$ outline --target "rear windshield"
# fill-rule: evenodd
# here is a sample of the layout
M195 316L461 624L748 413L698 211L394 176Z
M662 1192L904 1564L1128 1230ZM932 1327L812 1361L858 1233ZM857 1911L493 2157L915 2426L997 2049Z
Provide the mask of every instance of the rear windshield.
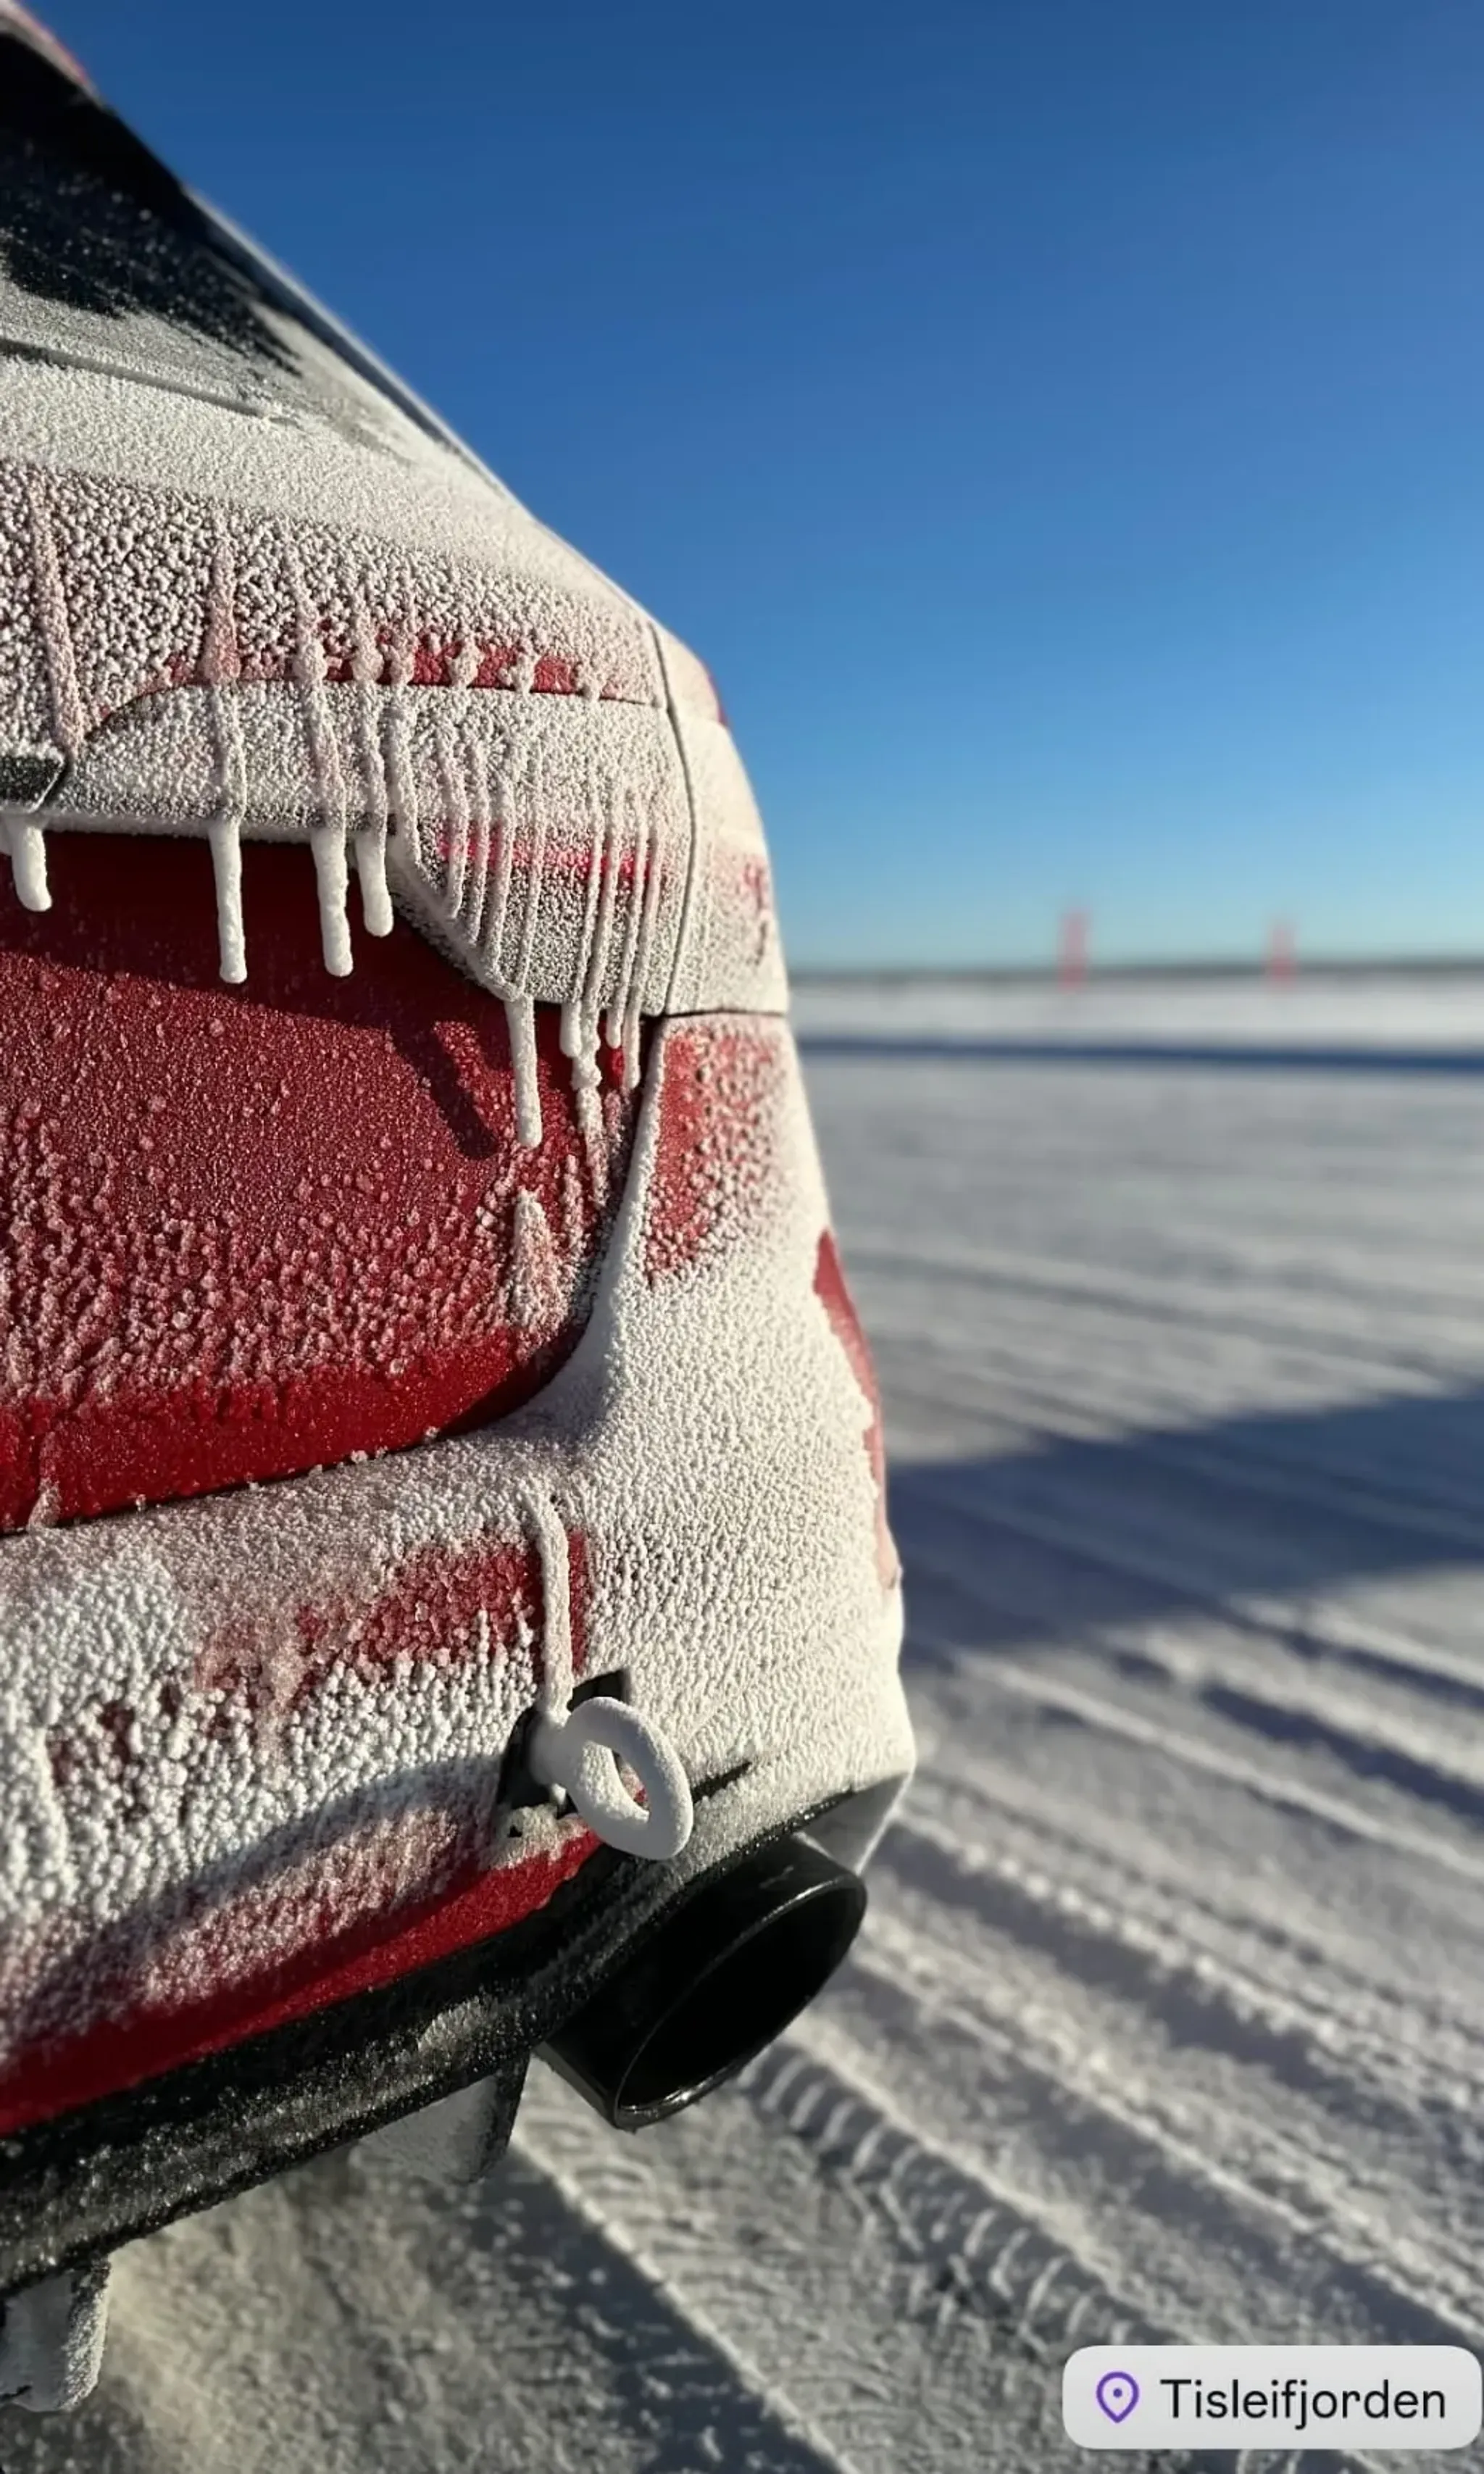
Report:
M97 353L168 381L313 399L325 352L430 434L457 446L430 414L287 278L200 202L107 106L16 31L0 23L0 348Z

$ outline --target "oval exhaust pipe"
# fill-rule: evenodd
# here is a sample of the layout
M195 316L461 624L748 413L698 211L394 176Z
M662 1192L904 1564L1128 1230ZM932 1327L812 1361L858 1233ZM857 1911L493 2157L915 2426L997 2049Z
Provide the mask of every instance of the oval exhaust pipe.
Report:
M634 2130L675 2114L730 2077L775 2038L820 1991L853 1942L866 1906L865 1889L860 1879L803 1838L790 1837L756 1851L726 1870L704 1878L643 1940L586 2005L541 2050L546 2058L616 2127Z

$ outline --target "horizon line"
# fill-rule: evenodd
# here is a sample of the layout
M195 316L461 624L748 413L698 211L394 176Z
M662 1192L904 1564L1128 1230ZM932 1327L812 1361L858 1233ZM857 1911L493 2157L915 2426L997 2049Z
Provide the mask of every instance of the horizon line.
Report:
M1103 981L1137 979L1238 979L1265 981L1283 987L1308 978L1387 976L1484 976L1484 950L1471 954L1312 955L1295 959L1280 972L1263 958L1192 957L1087 961L1081 973L1071 979L1057 958L1035 963L827 963L790 961L788 974L792 982L897 982L925 980L975 982L1053 982L1073 988Z

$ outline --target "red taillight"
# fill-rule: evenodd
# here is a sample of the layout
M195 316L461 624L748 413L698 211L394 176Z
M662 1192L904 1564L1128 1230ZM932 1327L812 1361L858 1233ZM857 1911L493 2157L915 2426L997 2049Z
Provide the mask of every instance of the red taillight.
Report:
M255 927L250 982L234 988L219 982L209 851L196 839L65 833L50 840L56 908L35 915L0 892L0 1528L183 1496L385 1450L509 1411L541 1386L574 1343L626 1163L634 1109L615 1053L604 1052L598 1105L581 1123L554 1007L536 1013L543 1140L528 1150L516 1137L514 1079L503 1008L405 928L359 944L353 977L328 978L321 958L308 850L255 842L244 848L244 894Z

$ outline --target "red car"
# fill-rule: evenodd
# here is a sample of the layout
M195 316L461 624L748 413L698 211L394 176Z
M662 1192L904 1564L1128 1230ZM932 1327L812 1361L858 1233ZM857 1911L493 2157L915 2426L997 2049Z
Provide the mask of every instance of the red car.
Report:
M101 2263L122 2240L439 2100L450 2164L474 2172L499 2152L537 2050L629 2127L702 2095L777 2032L829 1976L860 1922L862 1868L912 1758L897 1666L901 1613L870 1363L841 1277L791 1036L765 844L708 672L679 643L532 518L412 396L164 170L35 23L0 0L0 2391L44 2406L85 2389L101 2342Z

